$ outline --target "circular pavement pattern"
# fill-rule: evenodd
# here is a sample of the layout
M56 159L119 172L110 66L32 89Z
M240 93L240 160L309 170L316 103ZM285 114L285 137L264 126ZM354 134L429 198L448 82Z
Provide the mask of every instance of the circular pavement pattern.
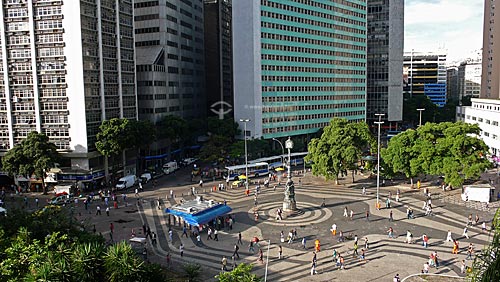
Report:
M262 223L278 226L288 225L289 226L298 226L319 223L330 219L333 214L332 211L327 208L322 208L318 206L318 204L303 202L298 203L298 210L289 215L286 211L283 215L283 220L277 220L277 209L282 208L283 204L282 202L272 202L259 205L257 210L259 217L258 221ZM248 217L254 220L254 210L253 208L248 211Z

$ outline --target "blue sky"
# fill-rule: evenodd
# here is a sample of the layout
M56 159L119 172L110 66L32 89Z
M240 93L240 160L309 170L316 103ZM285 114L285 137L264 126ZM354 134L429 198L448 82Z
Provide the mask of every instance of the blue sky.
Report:
M484 0L405 0L405 51L432 51L440 48L447 49L448 53L448 62L469 57L472 51L482 48L482 37L484 4Z

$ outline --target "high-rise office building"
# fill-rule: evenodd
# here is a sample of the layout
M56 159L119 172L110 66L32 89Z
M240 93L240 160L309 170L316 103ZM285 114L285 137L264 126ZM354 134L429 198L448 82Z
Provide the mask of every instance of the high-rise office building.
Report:
M328 124L333 117L341 117L353 121L365 121L366 114L366 1L354 0L309 1L303 0L280 1L276 0L263 0L261 1L233 1L233 56L235 120L248 119L245 135L255 138L276 138L314 133Z
M447 78L446 91L447 101L459 101L459 84L458 79L459 81L458 72L458 67L456 66L449 66L447 69Z
M401 70L403 66L404 16L404 0L368 0L367 15L367 24L368 28L367 33L367 107L366 120L370 125L379 118L374 114L384 114L381 120L388 121L384 126L396 128L398 122L402 120L403 102L403 76Z
M204 0L205 63L207 106L207 115L217 115L221 118L233 116L233 91L232 68L232 0Z
M446 64L446 53L442 52L416 52L412 51L404 53L404 64L403 69L404 85L403 90L405 94L410 96L419 95L426 95L435 104L439 107L443 107L447 103L446 95L447 97L446 82L447 77Z
M0 15L0 44L1 48L0 81L0 154L21 142L32 130L44 133L70 161L63 161L61 165L85 170L103 168L104 160L95 150L96 133L103 120L114 118L137 119L133 36L132 0L71 1L49 0L3 0Z
M185 118L202 117L205 113L205 90L204 57L203 4L202 0L134 0L134 14L137 78L137 84L139 119L151 120L154 124L167 115L177 115Z
M469 96L472 98L479 98L481 90L482 70L482 64L481 60L475 60L469 59L469 60L462 62L458 68L458 80L459 102L464 96Z
M493 98L500 99L500 22L500 12L495 12L496 4L500 4L500 1L496 0L485 0L484 20L483 29L483 48L481 94L481 98Z

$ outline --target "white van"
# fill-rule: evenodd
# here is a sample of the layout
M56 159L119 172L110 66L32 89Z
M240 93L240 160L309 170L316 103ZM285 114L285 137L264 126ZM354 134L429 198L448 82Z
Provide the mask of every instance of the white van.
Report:
M133 186L137 183L137 179L135 175L128 175L119 179L115 187L116 187L117 190L125 189L129 188Z
M163 165L163 172L168 175L168 174L172 173L179 168L177 162L173 161L172 161Z

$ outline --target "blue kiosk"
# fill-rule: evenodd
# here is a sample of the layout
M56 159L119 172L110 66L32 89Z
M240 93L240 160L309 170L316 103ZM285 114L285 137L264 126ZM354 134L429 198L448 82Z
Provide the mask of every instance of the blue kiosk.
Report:
M184 202L165 209L165 212L174 216L179 223L183 221L190 226L194 226L199 227L209 223L218 217L225 215L231 212L232 210L229 206L216 202L212 200L204 200L202 196L196 196L198 197L194 200Z

